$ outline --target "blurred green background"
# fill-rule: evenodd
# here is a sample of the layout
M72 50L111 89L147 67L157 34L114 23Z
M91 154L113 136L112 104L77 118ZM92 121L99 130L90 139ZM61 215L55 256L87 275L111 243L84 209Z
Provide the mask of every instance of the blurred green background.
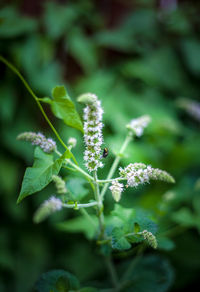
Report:
M125 166L130 162L143 162L168 171L176 178L176 184L172 186L162 183L153 183L125 193L121 201L122 206L144 208L154 215L165 235L165 240L161 239L158 251L147 250L146 254L161 256L169 262L174 275L174 280L168 291L189 291L199 281L200 259L200 134L200 93L200 1L113 0L42 1L19 1L1 1L0 18L0 53L18 67L39 97L50 96L53 86L64 84L73 100L81 93L92 92L98 95L104 107L104 130L105 146L109 148L109 155L104 169L100 171L100 178L107 172L126 134L125 126L131 119L147 113L152 117L152 122L141 139L136 139L128 148L121 164ZM73 212L59 212L42 224L36 225L31 221L36 208L56 190L51 183L46 189L16 205L18 195L25 168L33 162L33 146L17 141L15 136L24 131L41 131L48 136L54 137L32 98L27 92L20 80L1 63L0 97L1 143L0 166L1 215L0 228L0 291L24 292L31 291L35 282L42 273L52 269L65 269L75 274L84 285L98 285L101 280L107 281L102 260L93 242L89 242L83 233L60 232L53 224L75 217ZM53 116L49 109L45 107L49 116L65 141L71 136L78 138L78 144L74 151L79 163L83 165L83 143L81 135L78 131L69 128ZM106 200L108 213L113 204L109 192ZM116 257L115 264L120 269L121 261ZM156 290L140 290L142 291L166 291L163 287ZM82 113L81 105L77 105L78 112Z

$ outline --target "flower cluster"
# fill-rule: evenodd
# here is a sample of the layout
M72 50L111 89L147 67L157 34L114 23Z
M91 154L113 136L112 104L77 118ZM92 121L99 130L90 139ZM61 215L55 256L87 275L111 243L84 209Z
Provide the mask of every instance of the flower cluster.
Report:
M143 133L145 127L147 127L151 120L151 118L147 115L143 115L145 116L142 116L136 119L133 119L129 122L131 123L126 126L126 127L133 132L134 132L134 134L138 137L140 137Z
M50 153L56 150L56 142L54 141L50 138L47 139L44 135L40 133L30 132L26 132L19 134L17 137L18 140L22 140L31 142L33 144L31 145L36 145L40 147L44 152L49 153Z
M108 188L112 191L111 192L113 197L116 202L118 202L121 198L121 193L122 195L124 185L120 183L117 180L113 180L112 184L113 185Z
M68 140L68 145L72 147L70 148L74 148L76 146L77 142L76 138L72 137L71 136Z
M53 174L52 179L55 184L56 188L58 194L65 194L67 191L66 187L65 182L62 178L56 175L54 175Z
M147 241L149 245L155 249L156 249L158 244L157 243L156 237L150 232L146 230L144 230L140 233L143 235L144 239L145 240Z
M53 213L62 209L62 201L59 199L53 196L52 197L45 201L39 208L36 212L33 219L35 223L38 223L42 221L47 218L47 217Z
M93 97L93 102L88 104L87 105L84 109L84 138L86 149L84 153L84 156L85 164L87 168L90 172L93 171L97 170L99 167L103 167L103 163L100 161L101 157L101 146L103 142L102 131L103 126L102 119L103 110L101 106L101 102L98 100L96 95L92 94L89 94Z
M150 166L151 165L146 165L142 163L133 163L135 164L130 164L125 168L124 169L120 168L120 176L127 179L127 182L128 186L132 187L136 187L141 184L147 183L151 180L160 180L165 181L170 183L174 183L174 178L169 174L165 171L159 169L155 169Z

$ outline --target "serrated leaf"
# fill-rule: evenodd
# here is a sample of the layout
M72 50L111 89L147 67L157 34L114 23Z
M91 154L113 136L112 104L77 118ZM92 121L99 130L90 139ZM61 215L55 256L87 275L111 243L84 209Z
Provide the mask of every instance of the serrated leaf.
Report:
M63 120L65 124L66 124L71 127L75 128L83 132L83 128L81 120L75 108L75 106L68 95L66 90L64 86L55 86L57 87L53 88L52 93L53 99L52 99L45 97L44 102L49 103L53 112L56 117Z
M116 204L114 209L111 213L112 217L111 224L118 227L123 225L124 232L134 232L137 230L136 229L141 231L145 229L146 229L154 234L157 230L157 226L149 217L149 215L145 210L141 209L125 208L118 204Z
M78 279L73 275L70 273L63 270L55 270L42 274L42 275L36 283L35 286L34 292L51 292L49 291L58 292L67 292L70 290L76 290L80 287Z
M35 149L34 158L34 163L32 167L28 167L25 172L19 197L18 198L17 203L21 202L24 198L32 194L41 190L45 187L50 183L52 179L52 175L57 175L59 172L63 162L65 158L71 157L69 152L63 154L60 158L55 161L53 159L53 154L49 154L44 152L39 148L38 147Z
M117 228L117 227L113 229L112 234L112 239L111 244L113 249L122 250L126 250L132 247L131 246L131 245L125 237L124 234L123 230L121 228Z

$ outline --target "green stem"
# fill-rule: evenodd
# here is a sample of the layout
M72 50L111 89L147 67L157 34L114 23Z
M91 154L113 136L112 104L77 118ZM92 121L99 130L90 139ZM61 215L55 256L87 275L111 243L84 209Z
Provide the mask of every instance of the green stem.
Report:
M110 180L113 176L117 168L120 161L121 157L125 150L128 145L133 138L133 134L130 132L129 131L124 142L121 148L119 153L115 159L109 172L107 178L107 180ZM104 196L108 188L109 184L110 183L106 183L103 188L101 192L101 199L103 202Z
M68 148L64 142L61 138L56 130L50 121L45 112L39 100L39 99L35 94L27 82L15 66L14 66L2 56L0 54L0 61L1 61L17 75L23 83L26 88L31 95L33 97L37 104L45 119L51 128L55 135L62 145L66 150L70 150ZM75 158L72 153L72 158L77 165L77 162Z
M112 179L98 180L97 182L101 184L104 183L111 183L115 180L121 181L126 180L128 180L126 178L118 177L119 178Z
M123 287L125 285L126 281L131 275L133 269L137 264L138 262L141 258L145 249L145 246L143 245L139 247L138 250L136 257L133 259L128 267L128 268L123 275L121 279L122 282L121 287Z
M91 176L81 168L70 160L71 159L65 159L66 164L69 164L75 169L79 172L81 173L91 181L92 181L95 179ZM62 154L57 150L55 150L55 151L58 156L62 156Z
M91 176L81 168L72 162L73 161L68 160L67 163L68 163L73 167L79 172L81 173L90 180L94 181L93 180L95 179Z
M115 288L114 292L115 290L115 292L119 291L119 283L117 274L111 258L112 257L105 257L105 261L108 269L111 276L111 280L113 285Z
M97 202L90 202L92 203L78 204L64 204L63 202L63 207L70 208L79 208L77 209L81 208L85 208L92 207L97 205Z
M97 201L98 205L98 215L100 230L100 238L103 238L104 236L104 223L103 206L102 201L100 195L99 189L99 185L97 181L98 180L97 176L97 172L95 170L93 173L94 183L93 181L94 185L94 192L95 200Z

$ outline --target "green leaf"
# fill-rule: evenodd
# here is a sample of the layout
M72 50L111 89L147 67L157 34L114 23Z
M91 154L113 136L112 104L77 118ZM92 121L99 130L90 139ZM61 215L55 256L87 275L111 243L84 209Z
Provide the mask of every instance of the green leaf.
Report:
M148 218L150 216L144 210L138 209L125 208L116 203L114 210L111 212L111 216L107 220L107 230L108 236L111 236L112 238L111 244L114 249L122 250L129 249L132 243L138 243L144 240L143 236L137 233L146 230L154 234L156 233L157 227L153 221Z
M80 201L82 199L88 194L88 189L84 186L86 183L86 181L82 178L70 178L72 179L67 180L66 184L67 188L71 195L71 199L74 200Z
M57 175L59 172L63 162L65 158L69 158L70 157L70 153L69 152L65 152L60 158L55 161L53 159L53 154L49 154L44 152L39 148L38 147L35 149L34 158L34 163L32 167L28 167L25 172L19 197L18 198L17 203L21 202L24 198L32 194L41 190L45 187L50 183L52 179L52 175Z
M52 110L56 117L63 120L65 124L66 124L71 127L75 128L83 132L83 128L82 123L73 103L68 95L66 90L64 86L57 86L53 89L52 93L53 99L51 99L45 98L45 102L46 102L50 103L51 107Z
M112 234L112 240L111 244L113 249L122 250L126 250L130 248L131 248L131 244L128 241L124 236L124 233L122 229L117 227L113 229Z
M51 292L49 291L56 292L67 292L70 290L76 290L80 287L78 279L73 275L70 273L63 270L53 270L43 274L36 283L35 286L34 292Z
M115 204L115 208L114 209L111 213L112 217L111 221L111 225L115 226L116 227L123 227L125 233L140 231L146 230L150 231L148 232L156 233L157 229L157 228L156 224L148 217L150 216L145 210L141 209L135 209L122 207L121 205L117 204Z
M87 238L89 239L93 238L96 233L98 227L98 223L97 219L95 215L89 215L89 217L81 216L68 220L68 221L56 224L56 226L59 230L68 232L77 233L77 232L84 233Z

